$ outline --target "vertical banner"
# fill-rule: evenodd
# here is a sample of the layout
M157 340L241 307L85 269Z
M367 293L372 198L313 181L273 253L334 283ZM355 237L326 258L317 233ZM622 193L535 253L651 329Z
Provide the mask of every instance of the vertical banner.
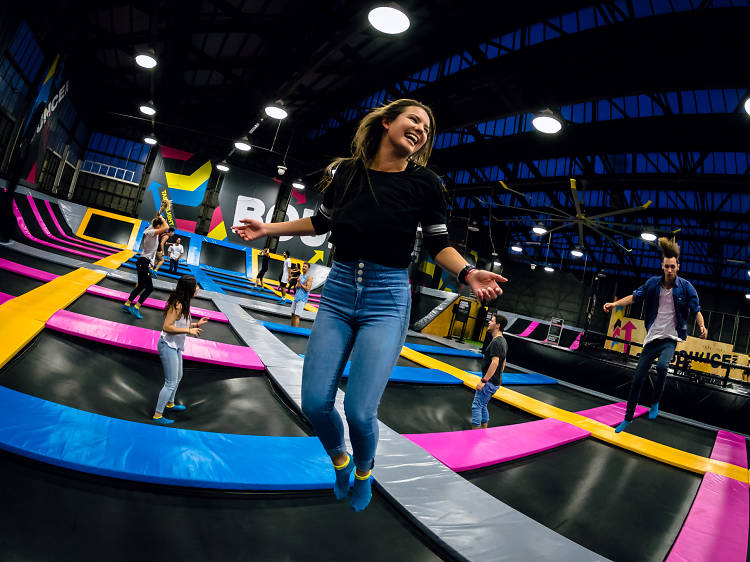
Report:
M63 68L59 54L53 61L40 86L34 103L25 123L21 137L29 139L27 146L22 149L26 153L19 156L24 158L22 173L27 181L36 183L41 172L50 133L58 126L58 109L67 95L70 83L64 78Z
M172 200L172 208L165 213L168 224L176 228L188 232L195 232L198 215L198 207L203 203L212 169L212 163L204 157L167 146L160 146L150 174L149 181L138 214L139 218L151 220L160 206L162 200Z
M233 168L225 175L219 197L219 204L212 219L208 237L260 249L265 245L265 237L247 243L230 230L232 225L239 224L241 219L251 218L264 222L271 222L277 202L280 185L278 181L247 170ZM326 264L330 250L327 233L317 236L286 236L280 237L277 253L288 251L292 257L313 263ZM321 195L311 190L300 191L294 190L284 220L290 221L314 215L321 201Z

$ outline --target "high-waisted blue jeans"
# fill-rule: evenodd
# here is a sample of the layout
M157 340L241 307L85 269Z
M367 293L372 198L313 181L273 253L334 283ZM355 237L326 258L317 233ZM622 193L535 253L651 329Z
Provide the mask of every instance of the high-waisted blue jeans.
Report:
M171 347L162 339L159 339L157 347L159 356L161 360L164 372L165 382L159 394L155 411L159 413L162 413L167 403L174 402L177 389L181 380L183 373L182 351Z
M346 452L343 423L334 406L338 382L351 352L351 364L344 402L355 466L363 472L373 468L378 438L377 410L381 397L404 342L409 322L411 299L407 270L360 261L356 262L335 262L325 284L316 318L311 333L304 362L302 386L302 410L313 426L316 434L331 457L339 456Z

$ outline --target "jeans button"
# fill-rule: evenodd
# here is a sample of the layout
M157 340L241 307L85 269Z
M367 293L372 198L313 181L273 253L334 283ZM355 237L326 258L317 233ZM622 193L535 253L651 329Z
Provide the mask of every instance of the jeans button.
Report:
M362 268L366 265L362 262L361 262L358 264L359 268Z
M359 269L361 270L357 270L359 271L357 272L360 277L363 273L363 270Z
M362 277L357 277L357 282L362 282Z

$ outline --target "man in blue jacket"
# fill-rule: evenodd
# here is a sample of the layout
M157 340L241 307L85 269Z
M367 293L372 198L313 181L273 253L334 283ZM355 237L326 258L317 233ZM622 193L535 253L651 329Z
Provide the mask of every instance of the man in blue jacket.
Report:
M708 333L701 313L697 292L691 283L678 277L680 248L675 241L662 237L658 240L662 253L662 275L653 277L631 294L617 301L604 303L604 311L609 313L615 306L624 306L645 301L645 322L647 333L640 357L630 389L625 418L615 429L616 433L623 431L632 421L643 385L647 377L652 362L657 358L657 378L649 414L649 419L657 418L659 402L664 391L668 365L672 361L677 343L686 339L688 316L694 314L700 330L700 337L705 339Z

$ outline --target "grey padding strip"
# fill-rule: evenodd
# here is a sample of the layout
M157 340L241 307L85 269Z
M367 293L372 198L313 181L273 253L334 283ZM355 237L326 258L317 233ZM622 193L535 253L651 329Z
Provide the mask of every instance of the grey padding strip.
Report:
M412 325L412 329L417 330L421 330L431 323L434 319L451 305L460 296L456 293L451 293L421 286L416 288L416 292L430 296L434 296L444 298L441 302L422 318L416 321Z
M519 560L566 560L589 561L606 559L564 537L506 505L449 469L421 448L379 421L380 437L376 462L376 486L403 510L410 519L458 559L476 561ZM269 375L301 412L302 359L284 345L236 303L217 295L213 300L218 309L226 315L239 337L256 352L265 365ZM343 393L338 391L335 408L344 416Z

